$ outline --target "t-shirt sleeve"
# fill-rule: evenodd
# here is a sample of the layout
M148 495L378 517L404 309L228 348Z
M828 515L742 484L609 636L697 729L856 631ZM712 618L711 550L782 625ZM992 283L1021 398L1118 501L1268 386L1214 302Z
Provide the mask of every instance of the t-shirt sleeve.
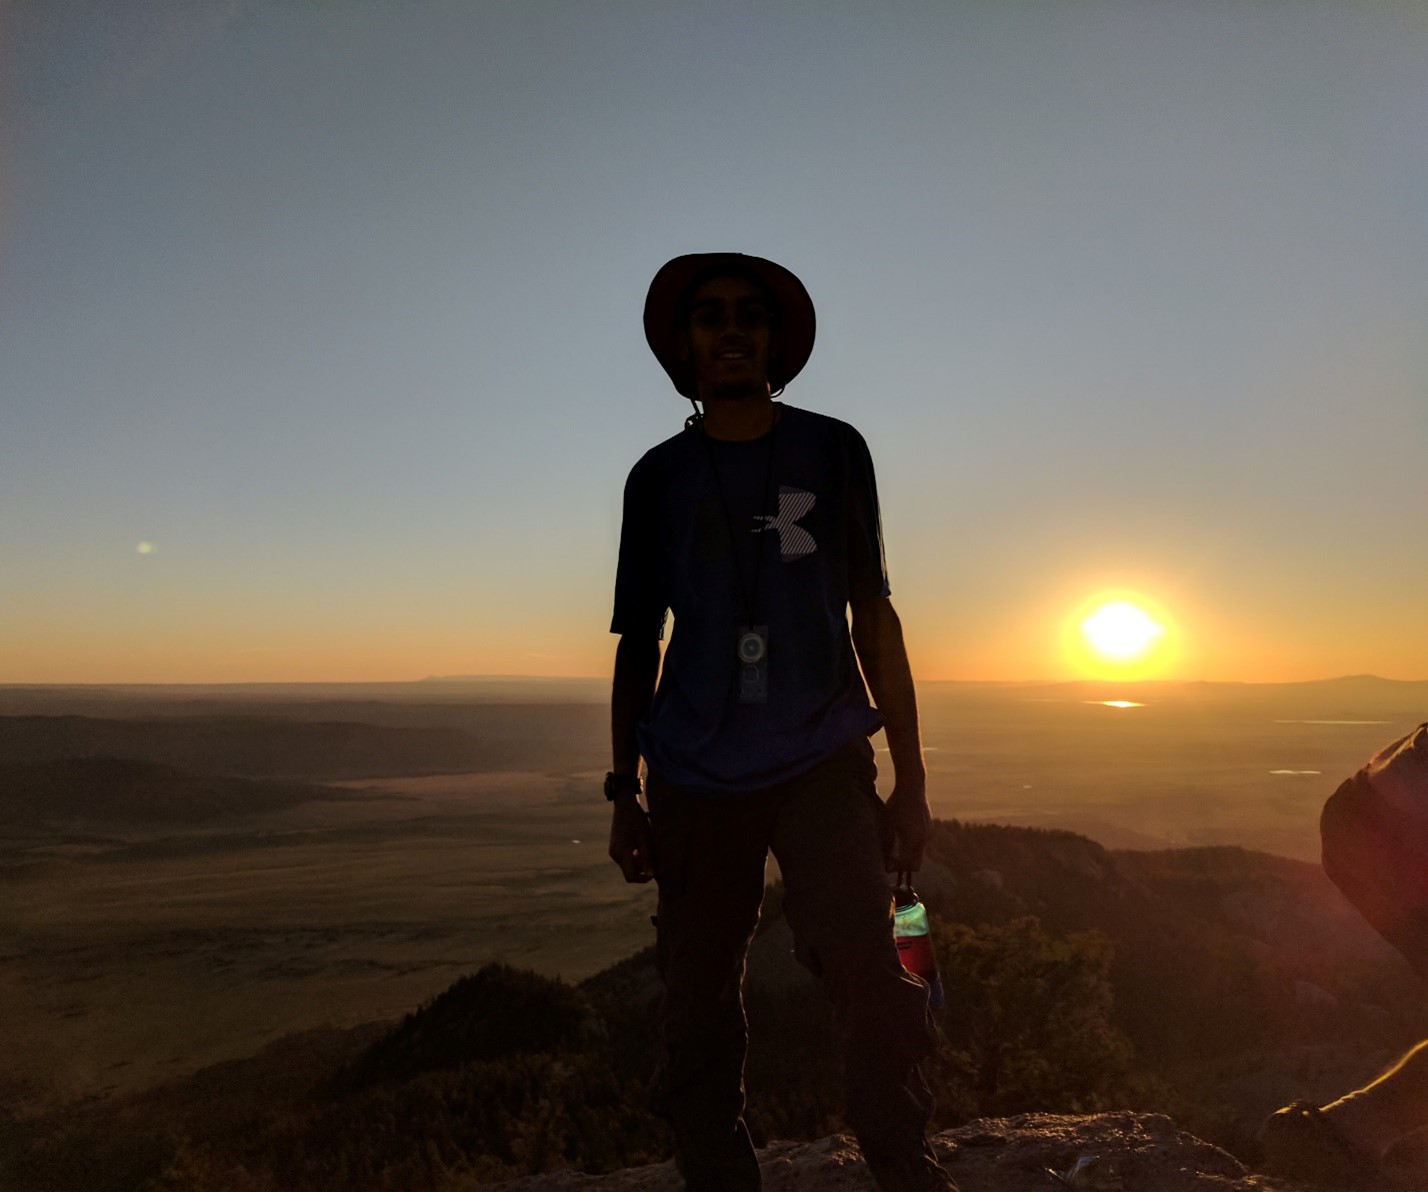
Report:
M668 603L660 582L658 562L658 496L652 490L650 468L642 461L631 470L625 486L611 632L618 635L633 634L658 640L663 639Z
M849 427L848 444L847 556L850 602L890 596L874 467L870 453L861 435Z

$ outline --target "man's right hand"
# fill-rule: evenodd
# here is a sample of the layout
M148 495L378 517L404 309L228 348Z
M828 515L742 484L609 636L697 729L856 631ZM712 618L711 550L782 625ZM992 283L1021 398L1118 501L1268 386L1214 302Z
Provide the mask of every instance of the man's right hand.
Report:
M619 794L614 801L609 850L609 856L620 868L628 883L646 883L654 877L652 837L647 815L633 792Z

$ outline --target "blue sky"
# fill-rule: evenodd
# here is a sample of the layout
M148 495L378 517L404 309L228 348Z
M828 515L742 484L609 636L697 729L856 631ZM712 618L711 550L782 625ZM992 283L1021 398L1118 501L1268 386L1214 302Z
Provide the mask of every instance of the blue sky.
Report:
M892 582L917 671L926 678L1036 678L1072 674L1058 646L1063 620L1094 591L1141 591L1176 623L1181 677L1290 680L1359 671L1427 678L1428 492L1428 10L1414 4L778 3L56 3L0 7L0 513L0 682L412 678L434 673L600 674L610 664L609 599L623 474L648 445L679 430L685 410L644 345L638 315L650 276L670 255L725 247L775 257L803 277L819 309L819 344L785 400L851 420L878 461Z

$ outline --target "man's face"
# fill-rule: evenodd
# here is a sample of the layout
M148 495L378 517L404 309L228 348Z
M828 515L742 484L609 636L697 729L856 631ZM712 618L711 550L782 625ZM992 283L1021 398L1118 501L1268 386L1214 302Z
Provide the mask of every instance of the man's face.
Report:
M751 280L737 276L712 277L697 288L692 297L685 345L700 392L723 396L768 394L773 314L766 292Z

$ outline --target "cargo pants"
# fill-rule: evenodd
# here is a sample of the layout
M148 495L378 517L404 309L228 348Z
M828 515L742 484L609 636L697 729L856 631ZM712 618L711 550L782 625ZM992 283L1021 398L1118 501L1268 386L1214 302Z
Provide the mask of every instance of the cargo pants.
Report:
M884 865L884 811L875 789L876 767L870 742L858 738L806 774L756 793L702 796L650 775L647 788L658 887L657 958L664 989L659 1016L660 1060L652 1087L654 1109L672 1125L677 1165L690 1192L754 1192L761 1187L758 1165L743 1119L747 1024L741 995L746 953L759 917L769 849L778 860L785 884L784 907L798 959L820 979L833 1004L841 1036L846 1117L879 1188L886 1192L922 1192L956 1187L937 1164L925 1135L933 1101L918 1064L930 1052L934 1036L926 987L902 968L892 936L892 902Z

